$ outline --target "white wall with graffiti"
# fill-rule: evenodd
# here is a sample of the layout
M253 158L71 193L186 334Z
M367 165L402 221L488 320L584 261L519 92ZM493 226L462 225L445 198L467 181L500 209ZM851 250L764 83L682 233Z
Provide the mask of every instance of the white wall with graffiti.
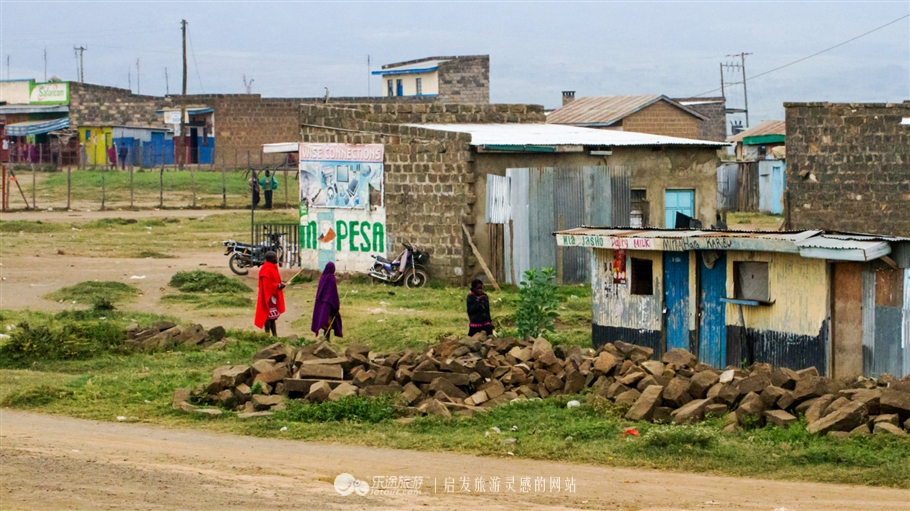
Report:
M372 264L374 255L387 255L386 219L384 191L383 145L315 144L301 143L300 148L300 235L302 267L309 269L321 269L329 262L334 262L339 272L366 272Z

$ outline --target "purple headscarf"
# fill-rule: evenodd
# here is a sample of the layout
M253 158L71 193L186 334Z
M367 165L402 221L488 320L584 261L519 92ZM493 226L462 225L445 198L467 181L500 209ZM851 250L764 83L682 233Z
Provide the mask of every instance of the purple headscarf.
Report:
M340 300L337 288L334 263L328 261L320 278L315 301L312 321L311 330L318 335L319 331L324 328L331 319L332 314L336 316L332 325L332 330L337 337L343 337L342 332L342 320L339 312L340 306Z

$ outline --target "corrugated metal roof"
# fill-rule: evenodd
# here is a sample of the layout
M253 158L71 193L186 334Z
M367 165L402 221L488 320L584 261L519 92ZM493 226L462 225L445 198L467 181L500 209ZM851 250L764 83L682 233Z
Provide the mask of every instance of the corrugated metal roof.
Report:
M513 145L546 146L576 145L587 146L656 146L669 145L715 147L729 146L727 143L671 137L641 133L598 129L552 124L516 124L412 124L408 126L419 127L441 131L467 133L472 136L471 146Z
M744 138L767 135L786 135L785 121L781 120L766 120L753 127L745 130L727 139L728 142L742 142Z
M372 72L373 75L381 75L400 74L424 72L431 71L437 69L439 64L449 61L446 59L441 59L437 60L430 60L394 67L390 67Z
M14 104L12 105L0 105L0 114L18 114L41 113L64 113L69 112L69 105L24 105Z
M665 101L672 105L701 120L707 120L704 116L691 109L686 107L664 95L653 94L651 95L595 96L581 97L551 113L547 118L548 123L577 125L584 126L608 126L638 111L659 101Z
M26 121L5 126L6 136L23 136L41 134L69 127L69 117L55 119Z

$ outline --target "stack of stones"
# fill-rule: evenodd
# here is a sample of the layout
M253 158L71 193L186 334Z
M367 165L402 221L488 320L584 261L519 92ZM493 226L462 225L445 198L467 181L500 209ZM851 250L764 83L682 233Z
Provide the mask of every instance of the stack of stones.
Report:
M218 349L224 346L226 331L221 325L207 330L201 324L196 324L185 327L166 321L161 321L141 329L137 323L130 324L125 330L127 338L123 344L138 350L167 349L180 345L187 346L198 346L210 349Z
M523 341L507 338L488 338L482 333L470 338L446 338L420 352L409 350L388 354L374 353L364 346L350 345L341 353L325 341L297 348L276 342L254 354L252 365L221 366L215 370L210 383L177 392L240 412L245 416L265 414L284 407L286 399L300 399L308 403L334 402L347 396L394 395L394 401L404 415L469 416L512 401L589 392L592 399L607 400L628 410L624 417L634 421L685 423L700 421L710 416L726 417L728 432L747 424L788 427L805 415L810 432L836 436L881 433L905 436L910 428L910 375L902 380L886 374L876 379L860 377L847 381L822 377L814 367L797 371L756 362L747 370L730 367L721 371L700 362L687 350L673 349L655 361L653 349L618 341L595 350L552 345L546 340Z

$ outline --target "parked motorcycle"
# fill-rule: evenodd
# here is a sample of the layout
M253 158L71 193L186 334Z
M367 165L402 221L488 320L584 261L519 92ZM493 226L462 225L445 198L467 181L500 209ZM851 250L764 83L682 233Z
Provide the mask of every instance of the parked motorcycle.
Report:
M429 261L429 254L420 250L414 246L404 243L405 248L394 261L383 257L374 255L374 263L368 273L375 280L395 284L402 283L409 288L419 288L426 284L429 278L429 273L426 266Z
M278 234L269 234L267 241L256 245L237 242L233 240L224 241L223 244L226 248L225 255L230 255L229 264L231 271L238 275L248 275L250 267L260 267L265 261L265 254L269 251L274 251L278 256L279 261L283 260L283 244L282 235Z

